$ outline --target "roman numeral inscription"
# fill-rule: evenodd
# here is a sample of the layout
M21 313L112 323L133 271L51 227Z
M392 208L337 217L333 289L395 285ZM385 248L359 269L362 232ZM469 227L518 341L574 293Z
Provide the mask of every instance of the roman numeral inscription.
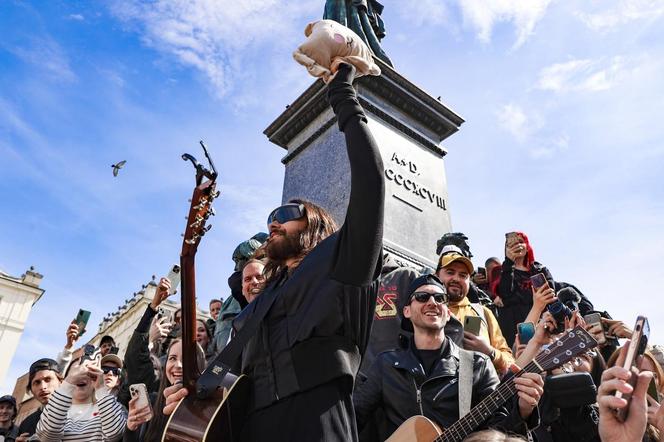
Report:
M393 182L409 191L442 210L446 210L446 204L445 200L442 196L438 195L417 182L414 178L420 175L417 165L412 161L400 156L394 152L390 160L390 165L395 164L401 167L396 169L389 167L385 167L385 176L388 180Z

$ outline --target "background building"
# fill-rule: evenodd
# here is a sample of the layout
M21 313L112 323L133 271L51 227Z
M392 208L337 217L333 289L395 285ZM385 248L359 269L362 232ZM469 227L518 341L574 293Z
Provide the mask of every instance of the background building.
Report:
M40 299L44 292L39 286L43 276L30 267L21 277L14 277L0 270L0 384L3 383L12 359L17 348L33 305Z
M107 314L99 325L97 333L85 342L81 340L76 344L77 348L72 355L74 360L82 354L82 347L87 344L99 346L102 336L109 335L113 337L119 349L118 354L123 359L131 336L147 307L151 302L158 286L153 275L152 279L130 298L125 300L114 312ZM17 418L17 423L31 413L39 406L39 402L32 397L26 390L28 378L28 374L26 373L17 379L14 388L13 395L17 400L19 411ZM166 317L171 317L181 307L174 299L180 300L179 289L177 294L166 300L160 306L163 310ZM209 319L209 312L197 309L198 318ZM0 364L5 364L5 370L10 362L2 360ZM0 304L0 321L2 317L2 304ZM54 359L61 348L52 355Z

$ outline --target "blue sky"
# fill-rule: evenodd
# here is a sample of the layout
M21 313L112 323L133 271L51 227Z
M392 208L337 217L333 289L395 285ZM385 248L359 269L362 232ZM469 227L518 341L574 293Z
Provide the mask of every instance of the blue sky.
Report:
M193 178L191 168L179 158L184 151L200 156L197 141L204 138L212 151L221 174L222 197L216 203L217 216L196 257L200 303L228 294L226 279L232 270L231 253L237 243L264 229L266 215L280 200L283 176L282 151L267 140L261 131L313 81L291 58L292 50L302 41L305 24L322 17L323 0L165 1L5 1L0 3L0 190L4 200L0 210L0 269L17 276L32 264L44 275L45 295L33 310L3 390L38 357L55 355L64 343L64 329L80 307L92 310L95 325L154 275L164 274L177 259ZM663 315L657 297L664 284L664 184L664 127L659 120L664 113L664 7L659 1L633 0L612 1L384 0L388 35L382 44L401 73L467 119L459 132L444 142L452 227L468 234L478 263L488 256L501 254L504 232L516 229L529 233L538 260L548 266L556 279L575 283L600 307L631 324L638 313L649 313L654 341L661 339ZM127 159L127 166L113 179L110 164Z

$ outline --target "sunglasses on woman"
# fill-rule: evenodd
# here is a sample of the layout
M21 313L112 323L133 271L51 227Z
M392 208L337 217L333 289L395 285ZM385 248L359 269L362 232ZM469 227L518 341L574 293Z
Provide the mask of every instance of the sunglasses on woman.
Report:
M118 376L120 373L121 369L117 367L106 366L102 366L101 369L102 370L104 374L112 373L113 375Z
M421 303L425 303L433 296L434 302L441 304L447 304L449 301L449 296L445 293L440 293L418 292L414 292L411 296L411 302L412 298Z
M272 211L269 215L267 221L268 227L272 222L276 221L280 224L283 224L289 221L295 220L303 217L305 213L305 209L303 204L292 203L288 203L277 208Z

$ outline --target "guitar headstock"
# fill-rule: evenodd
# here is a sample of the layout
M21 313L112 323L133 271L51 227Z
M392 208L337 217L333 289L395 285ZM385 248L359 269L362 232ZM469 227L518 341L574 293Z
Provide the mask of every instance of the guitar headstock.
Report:
M215 214L212 204L213 200L219 196L219 191L216 190L216 186L217 172L202 140L200 143L208 160L211 170L206 169L203 165L199 164L195 158L189 154L183 154L182 157L184 161L191 161L196 169L196 187L190 200L191 204L187 220L187 225L185 231L181 254L182 257L194 256L202 237L209 231L212 226L206 224L209 217Z
M597 341L585 330L580 325L573 329L568 330L559 338L553 342L534 359L544 371L556 368L564 364L580 354L592 349L598 345Z

